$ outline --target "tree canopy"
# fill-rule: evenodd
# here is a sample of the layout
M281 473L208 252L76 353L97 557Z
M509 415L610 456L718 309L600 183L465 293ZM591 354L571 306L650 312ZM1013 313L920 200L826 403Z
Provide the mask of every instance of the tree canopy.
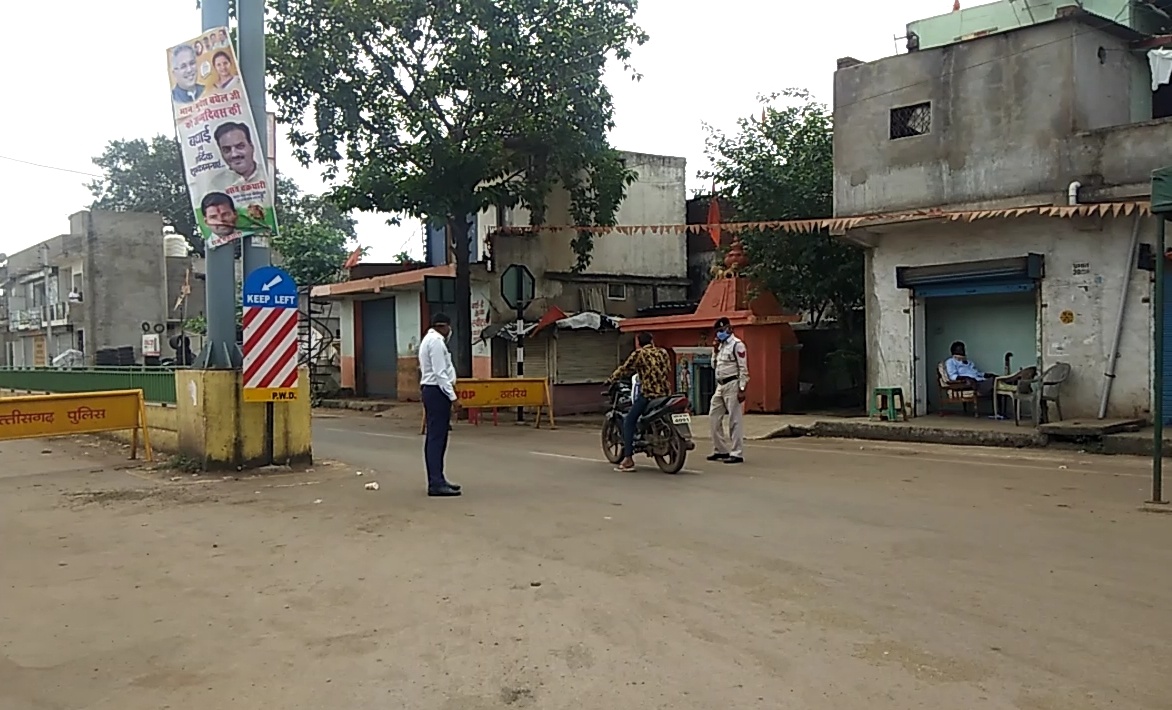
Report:
M195 219L184 174L180 149L174 138L156 134L152 139L113 140L108 143L102 154L91 160L101 170L103 177L91 181L87 186L94 198L91 208L117 211L137 211L159 213L163 218L164 222L186 238L197 253L203 253L203 244Z
M328 176L340 181L335 196L344 207L412 216L447 224L454 244L468 244L467 216L493 206L527 206L536 225L546 222L546 197L558 185L570 191L572 220L580 224L611 225L632 176L609 145L605 134L612 126L612 98L601 78L611 57L628 67L631 49L648 39L634 21L636 0L463 0L457 3L413 0L343 3L332 0L274 0L268 35L272 92L300 161L326 164ZM467 248L456 248L456 363L460 376L471 375L470 273ZM581 267L588 264L593 239L585 232L573 242Z
M719 193L728 197L734 206L736 221L759 221L824 218L833 215L833 163L831 115L827 107L813 100L808 91L790 90L778 95L761 97L762 115L739 119L736 132L728 134L709 127L705 150L714 167L705 177L714 178ZM806 312L816 326L827 313L834 313L843 327L850 327L854 310L863 304L863 251L827 234L793 234L779 230L743 232L741 239L750 261L749 274L774 293L785 306Z

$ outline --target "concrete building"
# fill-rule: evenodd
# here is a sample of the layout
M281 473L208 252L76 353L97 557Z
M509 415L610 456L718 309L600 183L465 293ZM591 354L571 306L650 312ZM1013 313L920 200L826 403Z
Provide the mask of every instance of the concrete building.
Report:
M179 330L182 316L193 317L204 313L203 281L187 275L194 267L185 247L181 255L171 243L171 256L166 252L162 218L150 213L82 211L71 216L69 233L55 237L9 256L1 274L7 321L0 324L5 364L12 367L48 366L54 358L71 350L83 352L85 364L94 365L96 352L110 348L133 348L135 362L144 363L143 333L158 336L162 359L175 356L169 340ZM192 292L180 303L185 284Z
M909 24L909 52L870 63L841 59L834 83L834 196L838 235L867 248L866 274L869 387L900 386L920 415L939 409L937 368L955 339L967 342L969 355L982 369L1000 375L1011 352L1010 369L1067 362L1073 371L1061 394L1066 418L1097 416L1108 386L1107 416L1143 417L1151 407L1151 278L1136 256L1152 241L1154 221L1146 215L1151 170L1172 163L1172 102L1166 76L1154 91L1147 51L1169 40L1151 36L1153 15L1126 0L1043 3L1030 0L1005 1ZM1116 377L1103 376L1115 359Z
M688 283L687 236L649 229L630 234L608 233L595 236L592 262L582 272L575 271L572 230L549 228L533 232L501 233L500 227L525 227L530 222L527 210L488 210L470 218L472 241L472 293L473 366L475 377L501 376L515 372L515 346L499 338L485 340L479 337L490 325L517 319L500 295L500 272L511 263L525 264L536 277L536 299L524 316L532 322L557 309L566 314L590 311L618 318L633 316L642 307L686 298ZM417 347L433 311L452 312L454 296L452 255L443 228L428 227L424 239L429 263L412 271L372 276L314 289L314 296L340 299L342 386L360 395L404 399L418 399ZM623 351L618 331L550 329L545 336L527 343L525 354L526 376L548 376L557 385L583 385L600 382L611 373ZM618 212L618 226L685 224L685 159L625 152L626 165L638 174ZM559 190L549 196L547 225L571 225L568 194ZM597 387L588 387L592 401L598 399Z

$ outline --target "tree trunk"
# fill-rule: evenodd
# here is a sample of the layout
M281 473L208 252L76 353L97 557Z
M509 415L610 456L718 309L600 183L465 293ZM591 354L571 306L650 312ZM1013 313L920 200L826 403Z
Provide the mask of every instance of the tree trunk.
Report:
M458 379L472 378L472 345L470 259L471 247L467 215L451 217L447 221L455 252L455 313L448 314L453 320L455 336L454 359Z

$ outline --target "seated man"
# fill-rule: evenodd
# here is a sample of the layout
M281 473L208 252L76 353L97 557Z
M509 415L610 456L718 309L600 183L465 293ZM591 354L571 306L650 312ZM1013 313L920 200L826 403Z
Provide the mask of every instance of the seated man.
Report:
M950 347L951 356L944 364L949 381L968 384L973 386L979 396L991 395L993 388L995 375L980 371L966 356L965 343L956 340Z

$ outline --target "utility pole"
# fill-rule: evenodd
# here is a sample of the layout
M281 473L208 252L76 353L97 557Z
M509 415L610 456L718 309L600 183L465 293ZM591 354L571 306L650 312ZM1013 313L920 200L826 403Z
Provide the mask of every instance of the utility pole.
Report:
M1164 350L1165 330L1165 285L1164 281L1166 269L1166 215L1157 213L1157 243L1155 253L1155 264L1153 306L1154 345L1153 358L1153 424L1152 467L1152 489L1150 504L1166 504L1163 494L1162 467L1163 451L1164 415L1163 399L1165 354Z
M255 145L262 153L265 160L262 164L267 165L273 156L268 155L269 145L265 76L266 66L264 0L238 0L238 53L242 78L249 100L250 107L257 130ZM272 265L268 237L244 237L242 250L243 274L245 278L258 268ZM276 174L268 176L269 192L275 196Z
M50 288L50 280L52 276L49 260L50 247L46 244L42 244L40 248L44 294L44 311L46 328L45 347L46 365L53 366L53 338L52 323L54 315L55 303L51 296L53 292Z
M196 366L203 369L234 369L242 366L242 355L236 336L236 323L235 314L236 302L234 249L227 247L206 250L206 314L207 330L204 346L197 360ZM202 30L228 26L228 0L202 0L201 7Z

